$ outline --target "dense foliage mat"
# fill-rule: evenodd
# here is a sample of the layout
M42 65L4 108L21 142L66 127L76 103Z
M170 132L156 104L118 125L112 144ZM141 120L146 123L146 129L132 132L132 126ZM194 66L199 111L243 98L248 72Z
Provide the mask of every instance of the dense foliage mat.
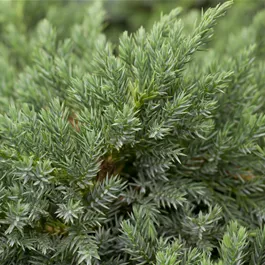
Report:
M83 264L104 265L146 264L161 265L237 265L244 264L265 265L265 142L265 102L264 47L265 11L257 12L248 26L235 25L235 12L240 11L237 4L222 18L233 3L227 2L201 13L191 12L183 16L178 8L165 15L148 32L143 28L132 34L124 33L120 38L118 47L114 47L102 33L104 13L100 3L79 6L80 11L72 15L73 6L69 3L57 9L42 1L35 6L25 6L18 1L14 7L11 1L6 1L0 17L0 93L1 97L0 114L0 260L3 265ZM210 43L217 20L220 21L214 41ZM38 10L36 16L26 16L23 10L33 13Z

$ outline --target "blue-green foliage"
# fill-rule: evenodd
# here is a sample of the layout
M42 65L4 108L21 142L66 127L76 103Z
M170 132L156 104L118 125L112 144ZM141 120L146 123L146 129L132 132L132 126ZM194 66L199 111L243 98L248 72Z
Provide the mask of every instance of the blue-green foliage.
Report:
M190 265L237 265L242 264L265 265L264 194L265 190L264 167L265 154L264 75L264 11L257 13L252 22L243 27L236 24L237 30L229 33L234 9L243 7L237 1L226 18L222 18L232 5L230 1L209 9L201 14L191 13L182 16L178 7L155 23L150 31L141 28L133 34L122 33L117 49L103 36L104 13L100 3L45 2L29 6L28 1L6 1L0 13L0 100L0 260L3 265L117 264ZM211 41L217 21L220 20L215 39Z

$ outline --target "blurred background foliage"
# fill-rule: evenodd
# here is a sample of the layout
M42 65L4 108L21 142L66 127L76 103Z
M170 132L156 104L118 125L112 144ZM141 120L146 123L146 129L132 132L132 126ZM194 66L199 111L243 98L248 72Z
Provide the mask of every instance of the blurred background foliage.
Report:
M184 16L189 13L188 17L196 19L197 15L200 11L216 5L225 0L103 0L106 12L106 16L105 33L111 41L117 42L119 35L124 31L133 32L141 26L146 28L150 28L154 21L158 19L162 13L167 13L175 7L182 7ZM34 1L24 0L17 1L13 0L5 0L0 2L0 32L7 28L6 22L15 25L17 31L30 32L36 25L39 21L45 17L57 28L57 31L61 37L67 37L72 24L80 21L81 22L85 12L84 6L90 4L91 0L38 0ZM240 28L249 24L257 12L265 9L265 0L234 0L235 3L230 12L229 21L223 24L219 27L221 31L229 28L229 31L235 32ZM58 18L58 8L60 12L60 16ZM9 26L9 31L12 31Z

